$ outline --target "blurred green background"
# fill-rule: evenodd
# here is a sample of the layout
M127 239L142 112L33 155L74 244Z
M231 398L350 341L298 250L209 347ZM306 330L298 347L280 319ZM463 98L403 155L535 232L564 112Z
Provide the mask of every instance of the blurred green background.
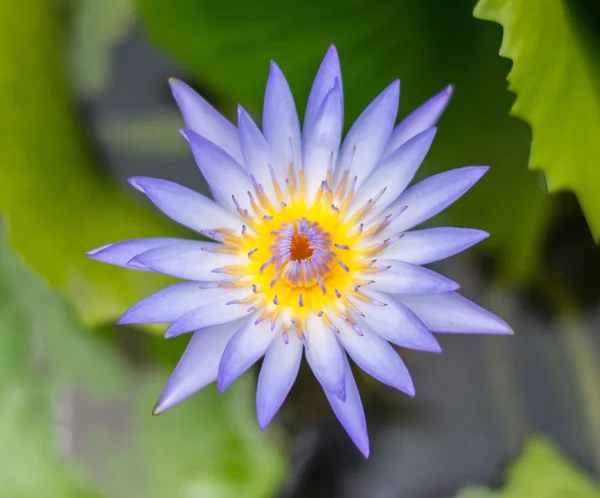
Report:
M600 250L593 240L600 240L600 4L592 0L388 0L218 2L202 0L2 0L0 12L0 497L373 498L567 498L600 497ZM157 330L114 326L115 319L132 303L169 282L164 277L102 265L84 257L87 250L110 242L137 237L176 234L178 230L128 187L124 179L133 175L159 176L207 192L186 145L176 130L183 124L166 83L171 75L187 81L234 122L237 101L259 118L270 59L276 60L288 77L301 114L320 60L332 42L342 57L347 128L367 104L394 78L402 78L400 117L451 82L456 90L420 176L466 165L490 164L493 168L475 188L432 222L484 229L493 235L477 248L437 265L446 275L461 282L463 293L506 319L516 331L515 337L442 336L443 355L403 352L416 383L417 397L413 400L359 375L372 442L371 459L363 460L338 425L313 377L304 370L272 427L261 434L254 417L255 369L220 396L212 385L160 418L150 417L151 408L188 338L164 341Z

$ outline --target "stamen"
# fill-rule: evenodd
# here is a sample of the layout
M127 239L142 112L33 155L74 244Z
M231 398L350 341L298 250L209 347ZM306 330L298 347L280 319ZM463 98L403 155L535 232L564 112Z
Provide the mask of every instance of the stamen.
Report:
M347 272L351 271L350 270L350 268L344 263L340 260L338 260L338 262L343 269Z
M269 164L269 170L271 177L273 186L278 203L284 207L286 207L286 205L284 201L283 193L282 192L274 170L271 164Z
M337 244L335 244L335 247L339 249L349 251L350 249L351 248L347 245Z

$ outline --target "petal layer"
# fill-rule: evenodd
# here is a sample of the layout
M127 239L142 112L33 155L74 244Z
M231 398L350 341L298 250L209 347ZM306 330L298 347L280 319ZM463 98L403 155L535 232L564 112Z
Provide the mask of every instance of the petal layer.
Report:
M387 247L377 255L382 258L398 260L417 265L423 265L447 258L463 251L486 238L490 235L482 230L447 227L434 228L405 232L401 239Z
M306 326L307 330L306 358L315 376L326 391L342 399L346 397L345 386L343 360L344 354L332 330L325 326L323 320L314 316L309 316Z
M218 376L218 389L222 392L235 380L265 354L265 352L275 337L280 332L277 330L272 330L269 322L262 322L255 325L252 319L247 319L244 323L228 342L220 362Z
M325 390L325 394L336 416L350 437L357 447L367 459L369 456L369 440L364 411L358 389L347 359L344 354L342 359L344 371L345 387L346 396L344 400Z
M187 128L213 142L238 162L242 160L242 155L240 149L236 128L197 93L186 84L176 79L171 79L170 82L171 89L181 111Z
M389 156L403 144L411 138L435 125L448 103L453 91L452 86L449 86L423 104L400 122L394 129L383 153L384 158Z
M372 278L373 283L369 285L369 289L392 294L406 293L407 294L432 294L450 291L458 289L459 285L455 282L427 268L395 260L377 259L377 265L388 268L375 274L365 276L366 279Z
M512 330L506 322L495 315L460 295L454 292L419 296L413 295L400 295L396 297L413 311L432 332L492 334L513 334Z
M151 201L166 215L177 222L199 232L219 228L226 228L239 230L243 222L238 216L232 214L212 200L199 193L170 181L147 177L133 177L128 180L133 186L148 196Z
M194 333L185 351L162 392L152 412L157 415L171 408L202 388L216 380L220 361L227 343L239 327L241 322L233 322L206 328Z
M150 238L134 239L110 244L97 248L86 253L88 257L103 262L138 270L149 271L153 271L147 267L130 266L129 263L134 257L149 250L179 244L184 240L175 238L158 237L156 238Z
M259 426L262 430L266 428L283 403L296 379L301 362L303 346L296 333L289 335L287 344L282 337L276 336L267 350L258 379L256 398L256 407Z

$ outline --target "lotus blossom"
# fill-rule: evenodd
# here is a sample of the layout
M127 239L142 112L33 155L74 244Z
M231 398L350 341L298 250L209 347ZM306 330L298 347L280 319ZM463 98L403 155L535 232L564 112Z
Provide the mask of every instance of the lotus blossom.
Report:
M261 130L240 105L237 128L182 81L169 81L187 128L180 130L211 189L213 200L170 181L146 177L131 177L130 183L149 198L165 215L204 236L203 241L163 237L131 240L107 245L87 253L93 259L137 270L163 273L183 280L149 296L127 309L119 324L170 323L164 336L170 338L193 331L189 344L156 403L154 414L164 412L215 380L221 392L264 355L258 378L256 401L258 423L263 430L282 405L296 379L303 354L341 424L365 457L370 451L363 406L348 359L376 379L411 396L416 393L409 372L393 345L428 352L442 351L433 333L509 334L512 330L504 321L456 293L459 284L423 266L454 255L489 236L476 229L443 227L412 230L457 200L489 170L486 166L463 167L438 174L408 187L437 134L435 125L448 102L453 88L444 89L395 126L400 86L395 80L363 111L342 141L344 112L341 72L336 48L331 46L321 64L311 90L302 127L288 83L279 67L272 61L266 89Z

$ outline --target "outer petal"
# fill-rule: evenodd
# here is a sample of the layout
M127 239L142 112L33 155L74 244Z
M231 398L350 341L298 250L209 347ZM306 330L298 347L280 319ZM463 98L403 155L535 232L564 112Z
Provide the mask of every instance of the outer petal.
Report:
M258 359L262 357L274 338L279 332L278 330L272 330L269 322L262 322L256 325L252 319L248 319L228 342L220 362L218 376L218 389L222 392L235 380L244 372L254 364Z
M513 334L512 330L507 323L493 314L458 294L453 292L424 296L406 295L395 296L415 313L432 332L493 334Z
M202 388L216 380L220 361L226 345L242 322L238 321L206 328L194 333L184 353L161 394L152 412L157 415L171 408Z
M305 134L310 131L319 112L322 104L326 96L333 87L337 78L340 86L340 98L343 106L343 97L341 85L341 72L338 54L334 45L331 45L328 50L321 64L314 81L309 97L304 120L303 133Z
M416 294L431 294L445 292L458 289L459 285L455 282L433 271L426 268L394 260L377 259L377 265L384 267L389 266L389 268L374 274L365 276L366 279L371 278L374 282L369 285L369 289L393 294L397 293Z
M312 124L304 134L304 169L306 180L306 195L308 200L312 200L317 192L321 182L326 178L326 172L329 167L334 168L336 163L340 144L343 124L343 108L341 88L338 80L326 96Z
M153 271L149 268L134 266L128 266L131 259L140 254L149 250L167 246L179 244L186 241L175 238L159 237L157 238L150 238L134 239L110 244L97 248L86 253L88 257L103 262L138 270L149 271Z
M301 362L303 346L296 334L292 333L288 337L287 345L282 337L276 336L267 351L259 375L256 396L256 404L258 423L262 430L266 428L283 403L296 379Z
M202 173L209 185L216 201L223 206L233 210L235 208L232 195L236 198L238 202L245 203L247 197L247 193L252 187L249 177L243 167L230 156L225 151L206 139L190 130L181 131L189 141L195 159Z
M285 177L291 160L298 170L301 166L301 141L300 126L295 104L291 91L285 77L276 63L272 61L266 89L263 114L263 129L264 135L273 153L274 163L273 168Z
M383 189L383 194L378 198L371 212L374 217L382 211L396 199L404 190L414 176L428 152L436 133L436 128L430 128L411 139L380 164L360 188L356 195L348 212L353 213L364 205L370 199L376 197Z
M213 252L215 247L219 248L220 244L187 240L171 246L161 247L144 252L133 258L129 264L141 265L152 270L179 278L190 280L205 281L215 281L222 280L228 276L222 273L213 271L225 266L242 264L246 263L242 258L232 255Z
M238 121L240 141L245 162L248 170L263 187L269 199L274 200L275 196L271 171L276 172L272 168L273 160L270 148L261 132L248 113L240 106L238 106ZM280 175L277 179L280 185L284 185L284 177Z
M248 304L244 305L235 303L236 300L246 296L250 291L247 289L240 288L236 289L220 289L228 292L225 293L215 293L215 298L207 302L203 303L199 302L196 307L187 313L179 317L172 324L165 332L165 338L170 338L202 328L232 321L248 315Z
M336 320L340 332L338 338L345 349L357 365L370 375L382 382L413 396L415 392L413 383L407 368L401 358L389 343L378 335L368 329L362 330L360 335L344 322Z
M399 260L417 265L422 265L441 260L447 258L463 251L489 236L486 232L480 230L448 227L433 228L406 232L401 239L387 247L377 255L381 258Z
M229 289L213 288L213 284L204 284L193 282L180 282L165 288L141 300L128 309L119 320L118 324L149 323L165 323L172 322L201 305L211 302L227 299L230 294ZM208 285L212 288L205 288Z
M218 146L237 161L241 163L242 159L236 128L197 93L186 84L176 79L170 79L171 89L183 115L187 128L204 137Z
M488 171L489 167L485 166L471 166L447 171L430 177L414 185L405 191L386 211L392 212L402 206L408 206L406 212L401 216L395 219L386 230L382 232L382 236L391 233L403 232L427 220L447 207L454 202L468 190Z
M359 187L368 177L379 161L385 146L388 141L397 115L400 87L399 80L396 80L381 93L362 113L350 129L341 147L336 170L336 182L344 171L348 169L350 177L358 176L356 187Z
M309 364L315 376L323 387L325 391L331 393L343 400L346 396L344 374L343 360L344 354L332 330L327 327L321 319L314 316L309 316L307 323L307 334L306 357Z
M345 388L346 395L345 401L325 390L325 394L336 416L350 437L361 452L367 459L369 455L369 441L364 412L359 392L356 385L355 380L349 365L347 358L344 354L342 358L344 368Z
M133 177L128 180L133 186L148 196L153 203L167 216L183 225L199 232L217 228L227 228L239 230L243 222L240 218L227 211L210 199L199 193L170 181L146 177Z
M435 125L448 103L453 91L452 86L449 86L441 92L430 99L414 111L399 123L393 131L383 154L384 158L392 154L399 147L411 138Z
M441 348L435 337L412 311L402 303L390 295L369 290L362 293L374 300L374 304L362 302L356 304L366 316L361 322L389 342L406 348L431 352L441 352Z

